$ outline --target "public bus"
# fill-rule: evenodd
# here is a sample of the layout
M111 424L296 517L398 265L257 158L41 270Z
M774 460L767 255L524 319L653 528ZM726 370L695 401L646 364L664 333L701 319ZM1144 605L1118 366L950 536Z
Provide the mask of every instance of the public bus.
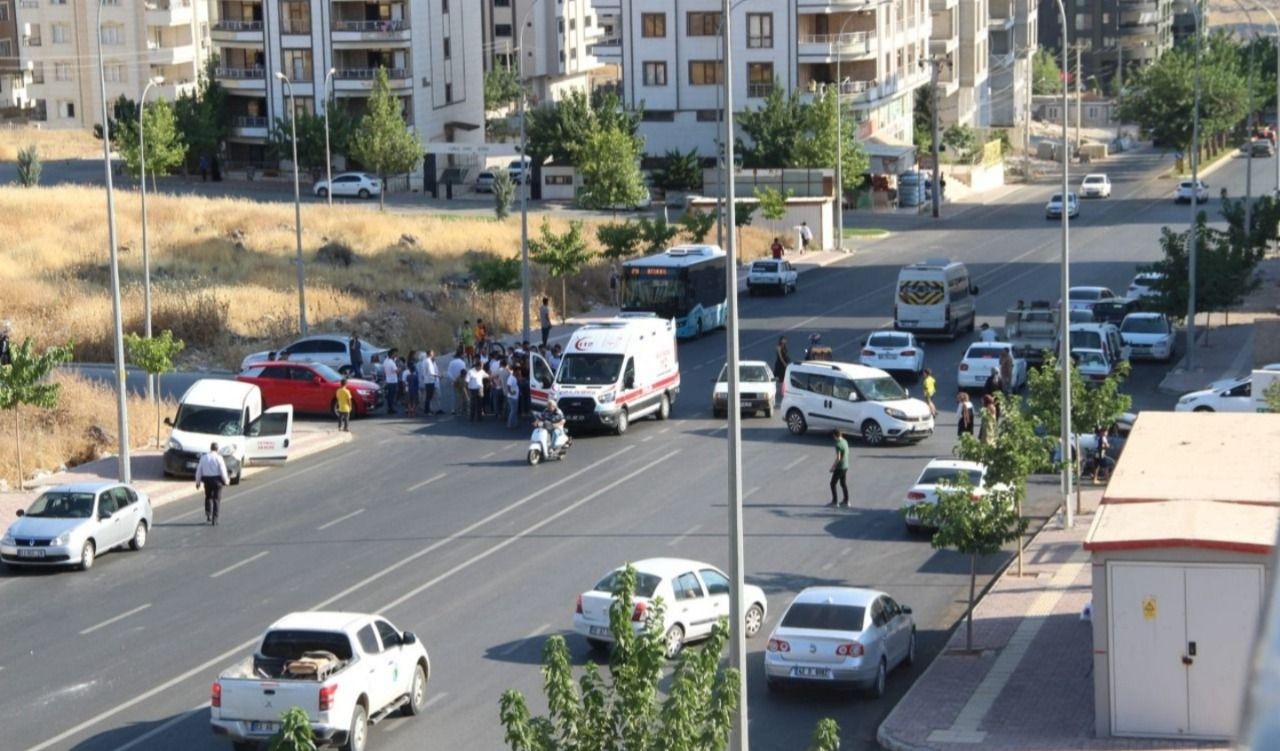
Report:
M697 338L706 332L726 325L727 307L726 267L727 259L725 251L714 245L684 245L670 248L663 252L623 263L623 279L622 312L652 312L664 318L675 319L677 336L681 338Z

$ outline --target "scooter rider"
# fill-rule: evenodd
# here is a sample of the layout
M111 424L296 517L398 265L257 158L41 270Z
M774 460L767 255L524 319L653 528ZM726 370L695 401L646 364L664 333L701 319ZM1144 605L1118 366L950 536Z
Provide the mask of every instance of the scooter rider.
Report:
M558 407L554 399L548 399L545 410L540 414L539 419L551 432L551 438L550 445L552 449L558 448L567 437L565 433L565 415Z

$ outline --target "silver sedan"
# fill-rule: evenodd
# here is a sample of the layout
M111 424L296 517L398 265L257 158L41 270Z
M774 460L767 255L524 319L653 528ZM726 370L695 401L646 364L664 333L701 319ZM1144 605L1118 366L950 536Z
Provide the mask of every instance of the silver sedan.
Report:
M59 485L43 492L26 511L18 510L19 520L11 525L0 540L0 559L11 568L30 566L73 566L86 571L93 566L98 554L124 546L138 551L146 545L153 522L153 511L149 498L129 485L110 481Z

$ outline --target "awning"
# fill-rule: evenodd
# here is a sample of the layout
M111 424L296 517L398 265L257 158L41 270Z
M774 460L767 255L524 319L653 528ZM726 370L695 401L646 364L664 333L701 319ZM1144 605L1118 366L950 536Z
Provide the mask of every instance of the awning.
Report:
M878 138L873 137L861 142L869 157L869 164L868 171L874 175L897 175L914 170L916 161L915 146L908 144L900 144L888 142Z

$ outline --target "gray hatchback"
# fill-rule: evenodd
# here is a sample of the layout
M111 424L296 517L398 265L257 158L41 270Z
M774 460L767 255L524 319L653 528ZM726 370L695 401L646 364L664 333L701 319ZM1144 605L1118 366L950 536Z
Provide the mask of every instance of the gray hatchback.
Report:
M58 485L43 492L26 511L18 510L19 520L12 524L0 540L0 561L12 568L31 566L72 566L87 570L92 567L99 553L125 546L137 551L145 547L153 521L153 510L149 498L129 485L111 481Z

